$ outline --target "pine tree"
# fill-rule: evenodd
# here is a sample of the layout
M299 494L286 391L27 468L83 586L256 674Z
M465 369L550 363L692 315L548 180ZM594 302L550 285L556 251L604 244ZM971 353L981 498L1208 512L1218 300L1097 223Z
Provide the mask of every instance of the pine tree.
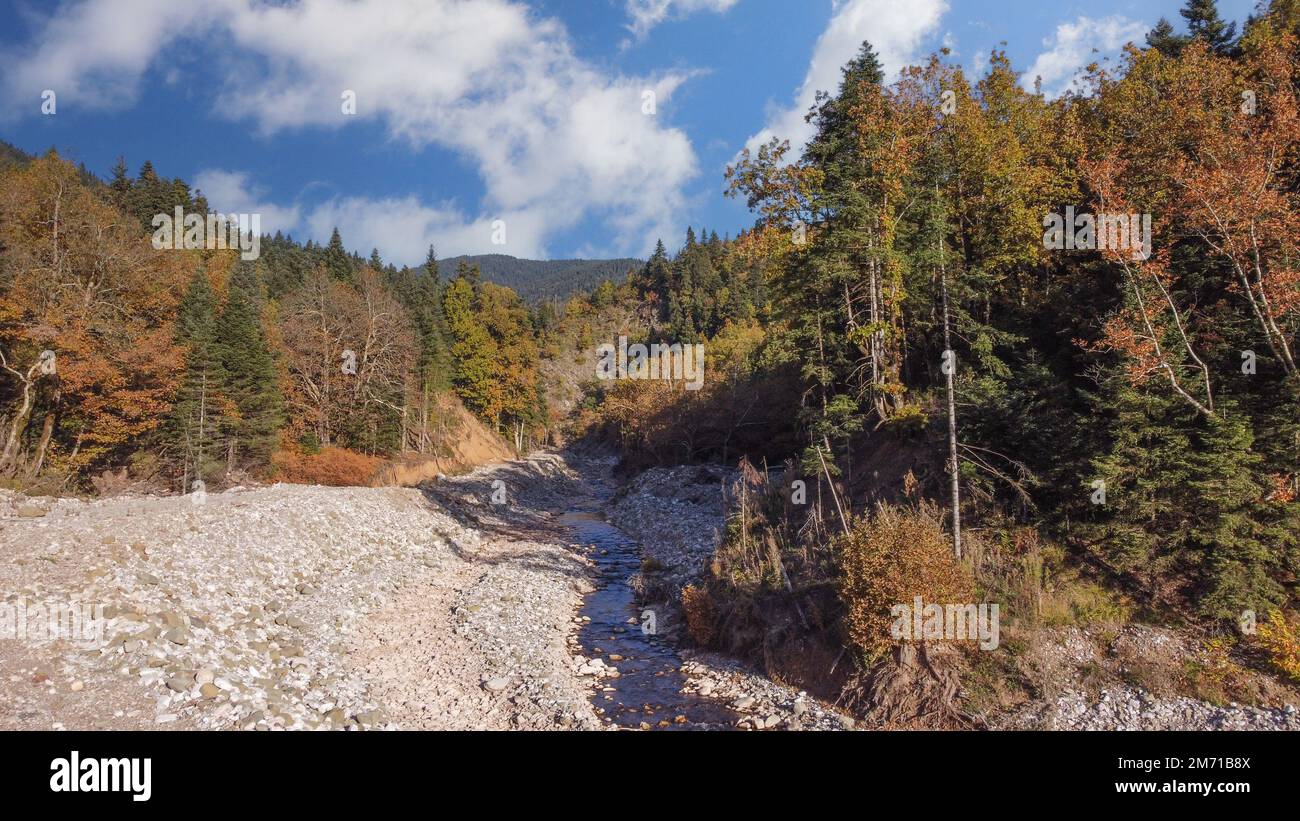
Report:
M1192 470L1188 486L1195 503L1188 515L1186 550L1196 557L1200 586L1195 597L1198 612L1205 617L1235 623L1244 609L1266 612L1282 604L1288 596L1279 579L1296 572L1295 556L1300 536L1300 517L1295 504L1269 500L1274 489L1261 471L1262 457L1253 450L1253 438L1248 419L1227 402L1222 405L1223 415L1198 421L1194 447L1186 456Z
M1179 13L1186 20L1191 39L1204 41L1214 51L1221 54L1228 54L1233 51L1236 32L1236 23L1228 23L1219 16L1216 0L1188 0L1187 4Z
M119 156L112 170L109 187L111 200L118 208L127 209L132 185L124 156Z
M662 238L657 243L654 251L642 271L639 282L642 292L655 294L666 317L667 298L670 286L670 280L671 274L670 263Z
M1176 58L1188 41L1188 37L1176 33L1172 24L1163 16L1146 36L1146 42L1148 46L1155 49L1165 56L1171 58Z
M471 411L488 417L495 426L500 420L491 416L500 382L495 378L494 365L497 355L496 344L482 321L478 297L469 276L457 276L447 287L444 297L444 307L452 338L451 353L453 362L452 381L457 393Z
M176 341L185 349L185 370L164 432L180 464L183 489L189 492L195 480L210 481L221 468L222 432L227 417L225 396L226 378L216 338L217 300L206 272L201 267L195 273L180 305L176 323Z
M350 283L354 281L352 262L343 245L339 231L336 226L332 232L329 242L324 251L323 262L330 276L336 280Z
M234 468L238 462L245 461L258 468L267 466L277 442L278 432L283 423L282 400L278 384L275 360L268 346L260 316L260 307L263 302L263 288L255 265L241 261L235 266L230 279L227 300L216 326L217 350L226 381L225 392L233 406L233 412L226 425L228 468Z

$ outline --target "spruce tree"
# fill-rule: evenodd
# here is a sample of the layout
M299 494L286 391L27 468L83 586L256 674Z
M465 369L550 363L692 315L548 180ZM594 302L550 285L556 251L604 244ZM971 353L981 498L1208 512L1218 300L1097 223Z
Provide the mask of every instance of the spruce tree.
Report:
M166 436L179 464L184 490L189 491L195 479L207 481L217 475L221 466L222 434L227 415L227 403L224 395L226 377L216 339L217 301L205 270L198 268L180 305L176 325L176 341L185 350L185 368L166 428Z
M1221 54L1228 54L1233 51L1236 32L1236 23L1228 23L1219 16L1216 0L1188 0L1185 8L1180 11L1180 15L1186 20L1191 39L1204 41L1214 51Z
M349 283L353 282L353 267L350 257L344 248L339 230L335 226L323 254L323 261L326 268L331 277L337 280Z
M278 384L275 360L268 346L260 316L260 309L264 299L261 281L254 264L240 261L232 272L226 303L217 323L217 350L226 381L226 394L233 407L226 426L228 466L232 468L239 462L246 462L257 469L268 465L277 442L277 434L283 423L282 399Z
M1148 46L1155 49L1165 56L1171 58L1176 58L1190 38L1176 33L1173 26L1167 19L1162 17L1146 36L1146 42Z
M420 363L422 382L430 391L446 390L451 384L450 334L443 304L443 291L435 248L431 244L426 259L423 275L417 278L411 306L416 322L421 344L421 356Z
M118 207L126 210L129 206L129 198L132 188L132 184L124 157L119 156L112 170L109 187L111 200Z

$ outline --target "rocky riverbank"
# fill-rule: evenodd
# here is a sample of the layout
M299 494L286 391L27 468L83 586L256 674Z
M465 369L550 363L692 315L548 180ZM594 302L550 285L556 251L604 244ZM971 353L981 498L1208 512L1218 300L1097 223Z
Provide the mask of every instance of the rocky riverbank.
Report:
M493 509L491 477L535 478L528 486L545 486L559 466L545 458L482 470L441 483L437 496L412 489L332 488L284 485L186 497L137 497L96 501L29 499L7 494L0 502L0 589L12 611L87 605L100 616L78 626L77 641L36 636L0 641L0 727L8 729L246 728L538 728L599 726L565 646L574 611L589 586L584 560L542 529L505 526L510 505L503 506L500 528L465 525L463 509Z
M1197 662L1197 640L1168 629L1136 624L1120 628L1117 635L1092 635L1076 628L1043 630L1033 638L1034 660L1022 663L1048 694L985 717L993 729L1218 730L1300 730L1300 713L1292 702L1296 694L1261 674L1252 674L1252 690L1269 705L1216 704L1174 692L1187 667ZM643 598L672 608L679 603L681 587L703 579L723 525L723 489L736 478L736 472L713 466L680 466L647 470L626 482L608 507L610 521L643 543L645 562L637 580ZM688 687L725 700L738 714L737 727L834 728L855 725L851 718L732 660L712 654L683 650ZM1139 666L1155 670L1150 677L1166 683L1165 691L1158 692L1125 683ZM1099 673L1105 675L1105 686L1095 686Z
M576 537L564 514L576 510L600 514L643 546L628 566L639 604L656 611L658 630L674 643L681 692L723 708L721 725L745 729L841 729L860 726L842 712L733 659L691 649L673 609L682 586L702 579L722 525L722 492L730 473L715 467L653 468L613 491L611 457L542 454L411 489L278 485L188 496L127 496L94 501L0 496L0 729L594 729L609 726L606 706L627 658L606 648L581 646L591 622L581 611L598 577L593 549ZM987 717L989 727L1013 729L1300 729L1300 717L1283 689L1266 691L1268 706L1216 705L1174 692L1153 693L1124 683L1124 668L1157 663L1172 681L1191 651L1190 639L1163 629L1131 625L1104 645L1075 629L1037 636L1044 649L1034 657L1053 674L1049 694ZM1087 670L1115 672L1101 688L1084 686ZM607 632L639 629L635 617Z

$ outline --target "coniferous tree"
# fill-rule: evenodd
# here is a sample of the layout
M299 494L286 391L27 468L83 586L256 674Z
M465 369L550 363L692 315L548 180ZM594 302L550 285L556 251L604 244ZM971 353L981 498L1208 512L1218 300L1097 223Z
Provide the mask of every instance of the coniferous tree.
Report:
M111 172L111 177L109 186L111 193L110 198L116 206L127 210L132 184L124 156L119 156Z
M1165 56L1171 58L1177 57L1188 41L1187 37L1176 33L1172 24L1166 18L1162 17L1146 36L1146 42L1148 46L1155 49Z
M323 253L323 261L327 271L334 280L353 283L353 264L343 245L339 231L336 226L332 232L330 239Z
M1214 51L1221 54L1228 54L1233 51L1236 32L1236 23L1228 23L1220 17L1216 0L1187 0L1187 4L1179 13L1187 22L1190 39L1203 41Z
M268 347L259 312L264 299L262 285L255 265L240 261L231 274L226 303L216 324L217 351L225 378L225 393L233 408L226 425L227 464L231 468L245 461L258 470L266 467L277 442L279 430L283 423L282 402L274 357Z
M176 324L176 341L185 350L185 368L166 429L165 434L180 466L183 489L189 492L195 480L209 481L219 472L222 457L223 429L227 420L226 375L217 338L217 299L205 270L199 268L194 274L179 308Z

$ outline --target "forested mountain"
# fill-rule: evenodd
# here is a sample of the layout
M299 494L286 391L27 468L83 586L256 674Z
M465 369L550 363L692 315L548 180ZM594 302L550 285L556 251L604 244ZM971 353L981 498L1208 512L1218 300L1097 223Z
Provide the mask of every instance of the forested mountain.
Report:
M602 282L607 280L617 284L626 280L630 272L641 269L645 261L628 258L603 260L528 260L506 255L492 254L450 257L444 263L453 269L463 261L471 265L477 266L486 280L512 289L528 302L533 303L546 299L563 300L576 293L592 290Z

